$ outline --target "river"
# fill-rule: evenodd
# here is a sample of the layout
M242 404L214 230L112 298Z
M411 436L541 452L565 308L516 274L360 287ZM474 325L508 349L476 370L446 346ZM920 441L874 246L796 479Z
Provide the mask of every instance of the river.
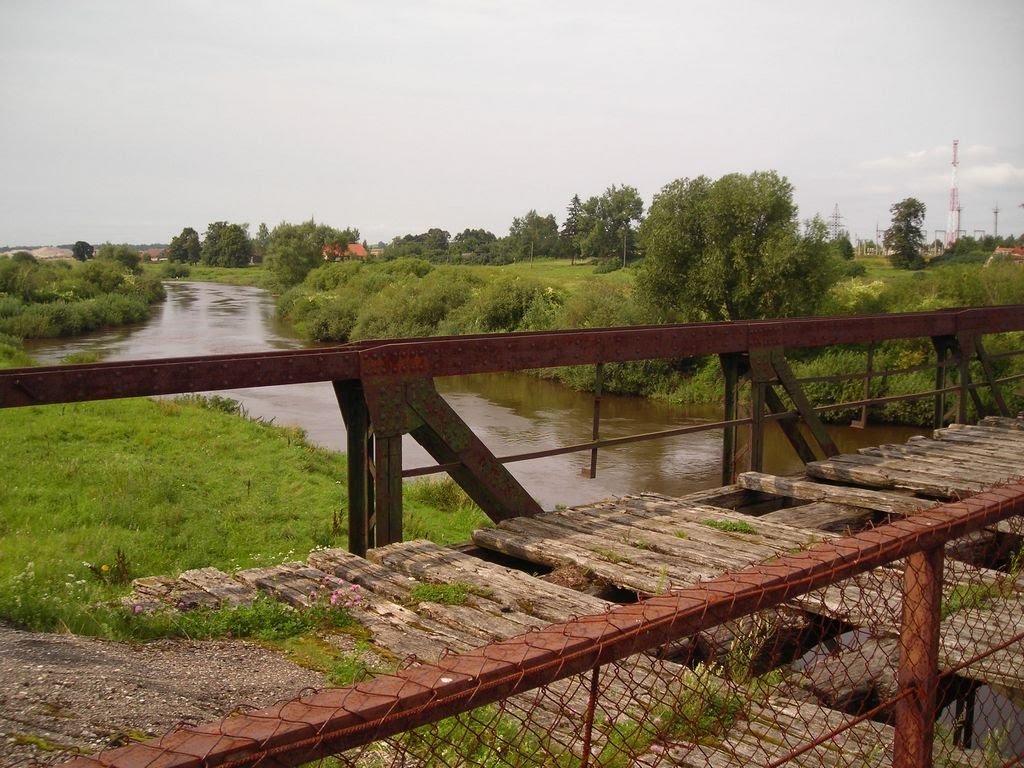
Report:
M73 352L96 351L107 361L250 352L301 348L304 342L277 320L272 296L260 289L210 283L168 282L166 301L155 307L151 319L144 324L68 339L39 340L25 346L39 362L55 363ZM596 479L586 478L590 452L509 464L509 469L544 508L585 503L613 495L651 491L677 495L719 484L721 432L709 432L601 450ZM521 373L439 378L436 385L444 397L493 452L500 456L584 442L591 438L592 396ZM238 400L251 417L304 428L311 442L344 451L346 431L330 383L322 383L224 391L217 394ZM601 438L651 432L678 426L720 420L720 409L706 406L677 406L636 398L604 396L601 407ZM842 451L889 442L902 442L922 429L885 426L864 428L830 427L830 433ZM783 474L797 471L801 464L779 432L772 430L765 447L766 471ZM404 443L404 465L406 469L435 463L408 436Z

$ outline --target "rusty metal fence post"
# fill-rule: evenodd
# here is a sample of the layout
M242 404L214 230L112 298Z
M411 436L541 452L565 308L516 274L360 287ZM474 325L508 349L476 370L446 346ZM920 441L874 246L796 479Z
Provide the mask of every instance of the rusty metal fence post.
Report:
M902 620L899 646L900 650L898 676L901 697L897 705L893 768L929 768L932 764L932 756L939 670L938 658L944 552L942 546L909 555L904 574Z

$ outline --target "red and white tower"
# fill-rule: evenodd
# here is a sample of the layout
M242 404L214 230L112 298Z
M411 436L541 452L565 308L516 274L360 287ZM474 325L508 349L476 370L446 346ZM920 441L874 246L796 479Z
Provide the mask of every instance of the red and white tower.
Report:
M958 155L958 140L953 140L952 168L949 209L945 242L945 247L949 248L957 241L960 228L960 218L961 210L959 201L957 179Z

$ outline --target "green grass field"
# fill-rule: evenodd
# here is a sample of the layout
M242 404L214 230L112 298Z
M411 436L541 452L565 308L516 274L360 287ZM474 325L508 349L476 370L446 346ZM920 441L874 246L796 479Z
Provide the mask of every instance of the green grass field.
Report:
M68 628L78 632L106 632L90 625L91 606L123 596L132 577L175 574L191 568L214 566L228 571L304 558L316 547L347 546L345 456L310 445L299 430L272 426L233 415L205 400L125 400L0 410L0 531L0 617L38 629ZM410 487L406 504L407 538L422 536L448 543L467 539L471 530L487 522L483 514L456 493L438 494L441 485Z

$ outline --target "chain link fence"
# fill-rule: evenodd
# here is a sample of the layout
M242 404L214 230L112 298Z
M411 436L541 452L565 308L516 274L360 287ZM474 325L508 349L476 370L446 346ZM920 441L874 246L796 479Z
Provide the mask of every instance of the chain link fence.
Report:
M347 688L331 689L199 727L176 730L163 738L71 761L74 766L292 766L310 763L328 766L875 766L996 766L1020 764L1024 751L1024 578L1020 578L1024 519L1024 483L1018 482L851 536L830 541L692 586L423 664L411 663L395 674L379 675Z

